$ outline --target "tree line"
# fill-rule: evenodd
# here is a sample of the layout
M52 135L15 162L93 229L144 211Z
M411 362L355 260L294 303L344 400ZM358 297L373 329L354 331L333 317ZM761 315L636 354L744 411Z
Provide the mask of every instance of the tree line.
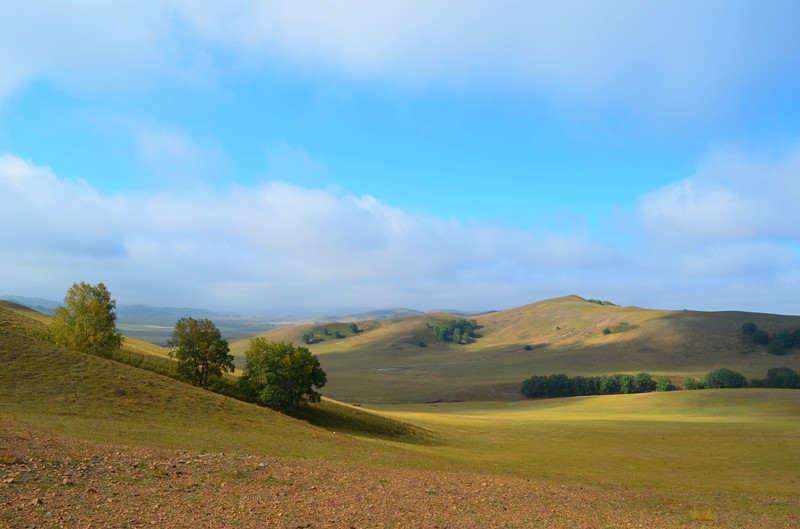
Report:
M229 345L213 322L207 319L189 318L179 319L167 344L170 357L175 359L176 378L238 398L280 410L295 409L307 402L319 402L321 395L316 391L325 385L327 378L316 356L304 347L295 347L292 343L268 341L264 338L251 339L246 355L247 361L245 371L238 381L238 392L220 383L224 373L234 372L233 357L230 353ZM64 305L56 310L49 329L49 339L57 345L93 355L116 359L116 353L122 348L123 338L116 326L115 302L103 283L92 285L83 282L72 285L64 299Z
M783 330L770 335L767 331L760 329L753 321L748 321L743 324L741 329L743 334L751 340L754 344L767 346L767 351L772 354L777 355L782 355L786 354L788 350L796 347L800 347L800 329L792 331Z
M636 375L624 374L617 374L593 377L585 377L581 376L569 377L564 374L552 374L548 376L533 376L527 379L522 383L521 390L522 394L529 398L545 397L543 398L638 393L657 391L669 391L675 389L669 376L661 375L654 381L650 374L643 372Z
M599 395L641 393L656 391L670 391L679 389L673 385L669 376L662 375L653 380L648 373L643 372L636 375L620 374L592 377L584 377L580 376L570 377L564 374L552 374L548 376L533 376L522 382L521 393L527 398L546 398ZM743 374L727 368L720 368L711 371L700 380L689 378L684 382L684 390L728 388L744 388L749 386ZM750 380L749 387L756 388L771 388L800 389L800 375L792 369L785 367L768 369L766 378Z

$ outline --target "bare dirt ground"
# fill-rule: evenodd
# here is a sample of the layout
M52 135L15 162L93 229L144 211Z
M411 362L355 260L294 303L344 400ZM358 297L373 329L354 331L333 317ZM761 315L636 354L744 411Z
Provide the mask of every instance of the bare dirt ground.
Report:
M377 528L400 527L431 528L656 528L704 527L779 528L800 527L800 506L797 499L775 498L736 499L732 508L726 507L726 500L715 495L671 493L557 483L513 477L424 469L394 468L339 462L217 453L203 454L92 444L38 430L7 419L0 419L0 528L66 527L71 528L111 527L126 528L156 527L173 528L237 527L246 528ZM758 508L750 512L748 501Z

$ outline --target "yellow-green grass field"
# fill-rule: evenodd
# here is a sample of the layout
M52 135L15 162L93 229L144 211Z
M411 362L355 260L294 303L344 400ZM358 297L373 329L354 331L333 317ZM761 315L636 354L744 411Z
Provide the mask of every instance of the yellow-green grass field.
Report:
M432 430L445 441L438 445L420 447L415 449L452 463L480 468L487 471L577 482L593 482L680 491L724 491L746 494L798 494L800 487L800 390L737 389L733 390L710 390L566 398L511 402L477 402L374 406L382 414Z

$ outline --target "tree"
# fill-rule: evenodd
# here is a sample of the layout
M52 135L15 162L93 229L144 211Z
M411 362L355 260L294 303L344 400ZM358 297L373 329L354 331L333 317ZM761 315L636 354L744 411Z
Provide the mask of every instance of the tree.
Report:
M123 338L116 328L115 300L111 299L108 291L103 283L99 283L95 286L82 282L73 284L64 299L64 305L56 310L50 326L50 335L53 342L64 347L87 353L108 357L122 346Z
M767 387L777 388L800 389L800 375L795 371L786 367L781 367L779 368L772 368L767 371Z
M715 388L742 388L746 387L746 380L742 374L726 368L720 368L707 374L703 381L704 387L708 389Z
M295 347L292 343L268 341L264 338L255 338L250 341L249 349L246 354L247 360L246 369L239 381L242 389L261 403L272 408L282 410L296 409L304 402L319 402L321 396L314 388L321 389L327 381L326 375L320 366L318 359L305 347Z
M656 390L656 382L652 378L650 374L645 372L643 372L636 375L636 391L639 393L647 392L651 392Z
M349 327L350 332L354 334L358 333L359 331L358 327L356 323L350 323L348 327Z
M780 340L775 340L770 342L767 348L768 353L775 355L782 355L786 354L785 346L783 344Z
M750 336L752 336L758 329L756 324L752 322L745 322L742 326L742 330L743 334Z
M670 377L666 375L661 375L657 377L656 384L656 391L662 392L666 391L670 391L674 389Z
M302 334L302 341L306 344L311 344L314 339L314 334L313 330L308 332Z
M767 345L769 342L769 336L767 332L759 329L754 332L752 336L754 343L763 345Z
M172 338L167 341L167 345L170 349L170 357L177 358L179 372L185 376L193 383L201 387L205 386L208 381L209 377L221 377L223 372L234 372L233 356L229 354L229 346L227 341L221 338L221 334L213 322L207 319L195 319L190 317L181 319L176 323Z

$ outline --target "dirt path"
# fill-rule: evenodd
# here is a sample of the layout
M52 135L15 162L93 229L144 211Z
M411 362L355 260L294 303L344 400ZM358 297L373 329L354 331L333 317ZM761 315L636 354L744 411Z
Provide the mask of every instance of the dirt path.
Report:
M562 528L797 527L800 522L796 500L761 499L757 501L776 502L774 516L749 514L745 508L731 512L720 507L713 496L687 496L641 491L575 486L511 477L420 469L403 469L323 461L227 454L196 454L92 444L38 431L0 418L0 528L66 527L71 528L112 527L216 528L221 527L262 528L375 528L398 527L435 528Z

